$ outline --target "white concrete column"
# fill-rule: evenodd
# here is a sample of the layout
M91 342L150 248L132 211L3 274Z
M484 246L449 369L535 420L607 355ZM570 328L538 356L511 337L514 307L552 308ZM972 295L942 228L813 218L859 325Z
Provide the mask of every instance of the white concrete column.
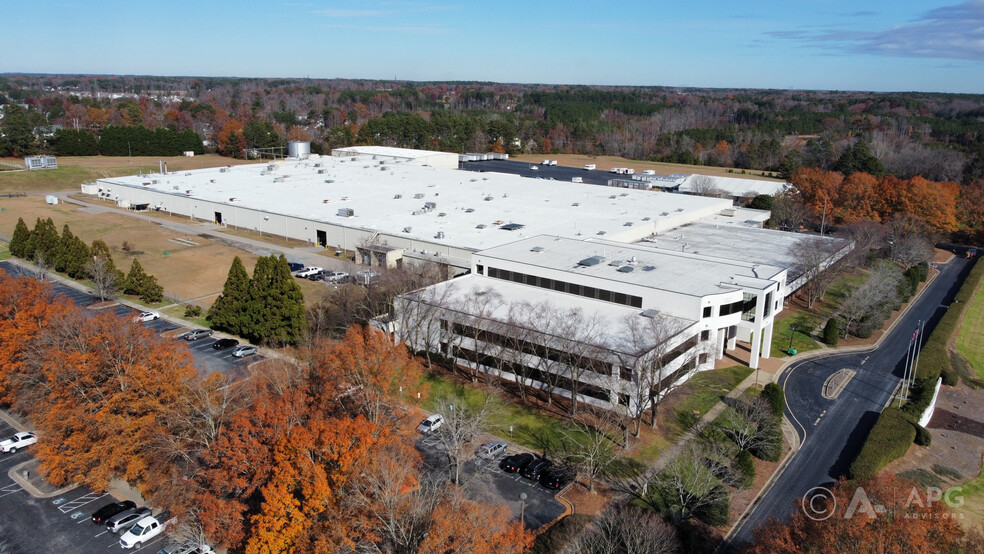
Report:
M770 320L769 324L765 328L764 330L762 350L762 357L767 359L770 358L771 352L771 347L773 336L774 320Z
M730 338L727 343L727 348L728 350L732 350L736 348L737 338L737 331L735 335L735 336ZM726 328L726 332L730 333L730 331L731 327L727 327L729 328Z
M727 328L717 329L716 346L716 359L719 360L724 357L725 348L725 340L727 332Z
M758 367L758 363L761 346L762 335L761 331L752 332L751 341L749 368L755 369Z

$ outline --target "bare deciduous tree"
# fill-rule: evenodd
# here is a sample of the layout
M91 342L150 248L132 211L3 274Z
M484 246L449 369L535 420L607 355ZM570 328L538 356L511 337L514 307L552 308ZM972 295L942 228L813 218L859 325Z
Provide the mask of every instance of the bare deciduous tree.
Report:
M897 267L887 264L882 264L873 269L867 281L854 290L850 296L842 303L838 315L842 323L841 330L846 334L858 334L858 324L866 319L878 314L894 305L898 300L899 293L898 288L901 281L901 274Z
M934 257L933 242L929 239L930 233L925 223L911 216L897 214L887 225L888 229L886 240L889 246L889 257L901 265L903 270L923 262L930 261Z
M36 251L34 257L35 275L38 280L43 282L46 278L51 269L52 265L51 261L48 260L44 253L40 251Z
M588 527L563 550L564 554L667 554L681 551L681 547L675 529L654 512L627 504L609 507L602 513L593 526Z
M445 418L444 424L436 431L438 439L441 443L448 458L449 467L454 484L459 484L461 468L462 464L473 448L472 441L480 432L483 425L492 414L494 407L494 395L486 394L480 405L475 407L469 406L462 397L454 396L441 397L437 401L437 409Z
M854 245L852 250L845 258L846 262L853 267L859 267L865 265L869 255L873 251L880 248L884 244L886 230L881 223L870 220L860 220L842 226L848 238Z
M716 185L714 178L706 175L693 175L689 181L689 187L693 195L716 197L720 197L723 193Z
M86 271L92 281L97 294L102 302L112 297L119 293L122 287L120 276L120 272L113 267L107 260L97 256L93 258L86 263Z
M807 279L802 287L807 297L807 309L812 308L815 302L824 296L827 289L840 275L839 267L833 258L845 245L844 241L829 239L819 239L815 237L806 237L799 240L789 249L795 260L793 269L796 275L789 277L791 281L803 276Z
M798 196L787 192L783 192L775 195L772 210L771 225L782 230L795 230L801 227L809 216L809 209Z
M579 473L588 479L590 493L594 491L596 480L606 474L616 459L615 448L615 441L619 439L622 433L622 428L613 412L598 409L591 412L591 418L577 418L571 427L561 429L561 445L564 461Z
M776 421L769 408L760 397L750 401L739 399L726 401L730 406L724 410L721 419L717 426L723 434L733 441L739 450L759 450L773 447L777 439L774 429Z

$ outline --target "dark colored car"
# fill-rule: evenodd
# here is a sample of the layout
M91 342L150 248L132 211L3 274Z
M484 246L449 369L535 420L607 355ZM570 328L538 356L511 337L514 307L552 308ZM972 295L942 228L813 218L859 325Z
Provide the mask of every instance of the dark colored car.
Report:
M238 341L234 339L224 338L226 339L219 339L212 345L212 349L217 350L224 350L238 345Z
M325 280L327 276L333 272L326 270L322 270L322 271L309 275L305 278L312 281L321 281Z
M134 502L128 500L126 501L117 502L105 505L92 514L92 522L99 524L104 524L106 520L115 515L126 510L132 509L137 506Z
M536 459L532 454L526 453L510 455L501 462L500 467L505 471L511 473L519 471L525 468L530 463Z
M553 466L553 462L542 458L540 458L526 465L522 470L520 474L524 477L535 481L539 479L541 475Z
M184 334L183 338L188 341L194 341L203 338L212 336L213 331L209 329L195 329Z
M571 471L568 468L557 466L549 469L542 474L539 481L545 488L557 490L567 485L572 479Z
M299 270L304 269L304 265L300 263L289 262L288 264L290 272L294 272Z

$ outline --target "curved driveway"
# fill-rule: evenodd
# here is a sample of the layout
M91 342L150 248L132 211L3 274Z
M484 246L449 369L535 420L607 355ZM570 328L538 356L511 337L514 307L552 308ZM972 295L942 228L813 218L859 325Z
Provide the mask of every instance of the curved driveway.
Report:
M909 341L920 319L926 321L925 332L927 337L953 299L971 266L968 259L955 258L941 267L941 272L902 317L881 344L873 349L814 357L791 365L780 375L779 382L784 388L787 401L786 415L799 435L801 446L782 473L731 537L731 545L739 545L753 540L752 530L768 521L772 517L785 521L800 504L796 501L815 486L828 486L845 474L882 409L886 406L902 377ZM857 372L835 400L827 400L821 395L824 382L834 372L846 368Z

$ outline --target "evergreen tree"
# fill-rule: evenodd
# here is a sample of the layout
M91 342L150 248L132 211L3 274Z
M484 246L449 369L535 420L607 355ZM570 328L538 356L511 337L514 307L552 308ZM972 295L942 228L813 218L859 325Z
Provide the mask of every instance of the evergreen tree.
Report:
M36 259L39 254L44 256L45 260L50 264L54 263L60 252L61 240L55 224L50 217L43 221L39 219L40 227L35 229L35 247L34 258Z
M249 297L251 284L249 276L240 258L236 256L233 261L222 292L208 311L207 318L215 329L229 332L235 334L241 334L245 326L245 307Z
M29 260L33 260L35 252L37 248L37 235L42 225L41 219L37 218L34 228L30 232L24 246L23 254L23 258Z
M137 259L132 260L131 268L128 273L123 286L124 292L126 294L137 295L142 295L144 284L148 276Z
M116 274L116 283L121 286L125 281L125 276L123 272L116 267L111 255L110 249L104 241L97 239L92 242L89 254L89 259L95 258L99 258L105 261L107 269Z
M66 272L70 250L75 238L74 234L70 230L69 225L64 224L60 242L60 246L57 257L54 261L54 267L57 272Z
M21 258L26 258L27 243L30 237L31 233L23 219L19 217L9 244L9 249L12 255Z
M272 255L258 260L253 276L249 299L246 311L250 325L244 336L255 342L264 342L274 344L293 344L302 338L304 330L304 317L305 311L302 291L290 274L288 263L284 256L276 257Z
M70 277L74 279L83 279L87 277L86 265L91 258L90 249L81 238L73 235L71 243L65 247L65 251L63 255L65 259L65 273Z
M158 282L155 275L147 274L143 282L140 293L143 301L149 304L160 302L163 300L163 287Z

